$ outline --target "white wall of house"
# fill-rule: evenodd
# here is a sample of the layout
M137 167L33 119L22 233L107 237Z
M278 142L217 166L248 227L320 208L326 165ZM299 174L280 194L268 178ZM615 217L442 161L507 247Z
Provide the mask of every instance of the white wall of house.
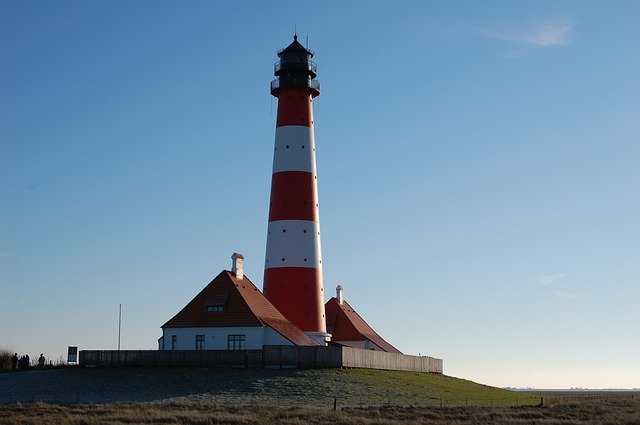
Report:
M245 335L245 349L262 349L263 345L293 345L291 342L268 326L259 326L257 327L219 327L197 328L163 328L163 335L159 340L159 350L172 350L172 336L176 335L176 350L196 350L196 335L204 335L204 350L228 350L228 335Z

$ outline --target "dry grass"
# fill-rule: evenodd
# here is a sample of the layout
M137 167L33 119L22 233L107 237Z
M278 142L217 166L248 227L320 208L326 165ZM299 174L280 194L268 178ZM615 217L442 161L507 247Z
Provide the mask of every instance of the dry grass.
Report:
M172 404L161 403L93 404L60 405L43 403L0 405L0 424L48 424L52 423L85 425L104 424L258 424L266 423L295 424L346 424L377 425L407 423L440 424L470 423L485 424L561 424L565 425L584 424L608 425L613 424L640 425L640 397L623 394L616 394L595 399L575 398L549 406L494 407L487 406L429 407L403 406L355 407L333 410L328 409L293 407L270 407L260 406L238 407L214 405Z

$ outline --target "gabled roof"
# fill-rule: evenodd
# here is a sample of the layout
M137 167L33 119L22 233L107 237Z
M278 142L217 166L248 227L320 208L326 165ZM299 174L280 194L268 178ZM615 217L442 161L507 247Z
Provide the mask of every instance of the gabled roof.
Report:
M363 341L368 340L375 344L383 351L397 353L402 353L386 341L374 331L350 305L345 300L341 305L334 296L326 303L325 308L327 332L332 334L332 341Z
M215 278L178 313L161 327L164 328L176 328L229 327L260 326L267 325L296 345L320 345L316 341L286 319L264 296L246 275L241 279L237 279L233 273L225 270ZM218 312L207 312L207 306L224 306L224 311Z

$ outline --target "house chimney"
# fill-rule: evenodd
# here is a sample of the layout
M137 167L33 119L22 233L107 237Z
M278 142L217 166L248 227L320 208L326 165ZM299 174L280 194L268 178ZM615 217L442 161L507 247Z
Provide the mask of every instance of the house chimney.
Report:
M342 305L343 303L343 287L340 285L339 284L336 288L336 297L339 304Z
M243 263L244 257L242 254L238 253L234 253L231 257L233 261L232 266L232 273L234 273L237 279L242 280L244 275L243 270Z

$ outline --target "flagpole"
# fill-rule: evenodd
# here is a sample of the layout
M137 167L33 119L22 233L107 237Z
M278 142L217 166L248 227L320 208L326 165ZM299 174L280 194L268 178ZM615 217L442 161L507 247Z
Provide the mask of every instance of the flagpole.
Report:
M118 351L120 351L121 332L121 319L122 305L120 302L119 307L119 314L118 333Z

